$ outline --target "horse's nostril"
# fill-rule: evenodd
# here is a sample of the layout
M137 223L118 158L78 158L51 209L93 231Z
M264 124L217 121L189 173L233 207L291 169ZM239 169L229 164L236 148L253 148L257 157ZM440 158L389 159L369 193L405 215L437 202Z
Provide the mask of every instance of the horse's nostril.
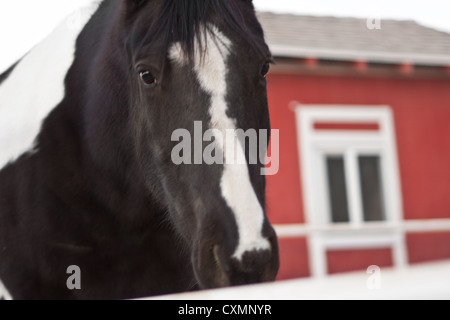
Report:
M276 251L272 248L268 250L253 250L245 252L240 259L235 258L230 250L226 250L222 245L212 245L202 249L203 255L202 259L198 261L197 266L196 275L199 280L200 287L205 289L210 288L241 285L271 281L275 279L278 268ZM200 274L203 277L199 278Z
M272 254L270 250L255 250L253 251L244 253L240 262L240 266L243 272L257 272L265 269L266 266L270 263Z
M231 285L238 285L272 281L275 279L276 272L274 269L273 258L273 254L271 250L252 250L244 253L241 259L232 259L230 272L228 273Z

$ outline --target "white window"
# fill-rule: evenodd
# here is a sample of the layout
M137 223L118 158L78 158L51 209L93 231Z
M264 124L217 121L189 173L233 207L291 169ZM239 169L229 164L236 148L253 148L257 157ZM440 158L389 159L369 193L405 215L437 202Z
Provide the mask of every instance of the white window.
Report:
M395 134L391 109L386 106L337 106L297 105L296 110L302 179L304 196L306 221L312 231L309 238L311 269L314 276L322 276L327 273L326 250L337 250L373 248L392 248L394 265L401 266L406 264L406 253L403 233L400 227L403 215L402 210L399 176Z

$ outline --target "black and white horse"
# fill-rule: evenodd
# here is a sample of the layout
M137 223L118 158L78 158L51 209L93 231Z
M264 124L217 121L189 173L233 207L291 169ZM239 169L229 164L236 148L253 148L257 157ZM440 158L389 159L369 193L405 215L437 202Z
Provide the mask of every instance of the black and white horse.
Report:
M250 0L105 0L78 14L78 23L65 23L0 77L0 288L8 299L106 299L129 298L275 280L278 269L278 249L276 236L265 214L265 177L260 172L265 163L250 164L248 148L238 145L236 155L248 160L244 165L226 161L222 164L175 164L172 157L177 141L173 141L173 132L181 128L194 135L194 123L202 122L204 131L213 129L210 139L226 158L227 146L217 138L220 132L235 129L270 129L265 78L272 59ZM81 289L67 286L70 266L78 267Z

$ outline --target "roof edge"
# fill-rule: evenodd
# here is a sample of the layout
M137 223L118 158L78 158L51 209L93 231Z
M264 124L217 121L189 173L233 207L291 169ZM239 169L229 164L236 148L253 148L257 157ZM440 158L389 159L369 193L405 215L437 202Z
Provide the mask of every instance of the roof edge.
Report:
M397 64L408 64L428 66L450 66L450 55L428 54L404 53L397 53L368 51L346 50L320 48L293 46L268 44L274 56L293 58L313 58L342 61L363 61L376 63Z

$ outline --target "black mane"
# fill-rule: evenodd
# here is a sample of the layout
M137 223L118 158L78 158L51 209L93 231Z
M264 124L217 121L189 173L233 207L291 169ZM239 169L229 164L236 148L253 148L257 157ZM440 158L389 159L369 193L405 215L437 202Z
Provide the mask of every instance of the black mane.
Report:
M267 50L265 43L261 43L260 38L255 36L254 31L249 29L246 19L237 1L211 0L165 0L156 18L152 24L142 42L142 45L150 45L157 39L163 39L165 52L171 43L176 42L180 43L184 53L187 58L192 59L195 52L195 43L198 42L202 51L206 49L204 46L204 27L209 28L208 23L212 22L212 17L216 18L222 23L238 34L250 44L258 54L264 55ZM254 11L253 4L251 9Z

